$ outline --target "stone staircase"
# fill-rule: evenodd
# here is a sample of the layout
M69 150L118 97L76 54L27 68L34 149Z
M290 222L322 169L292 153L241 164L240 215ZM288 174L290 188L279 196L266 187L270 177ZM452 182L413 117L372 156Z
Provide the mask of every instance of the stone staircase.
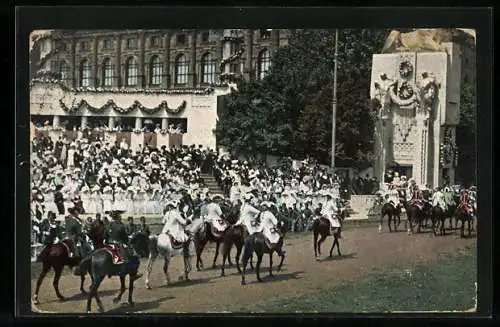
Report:
M202 172L201 176L203 179L207 188L209 189L210 194L224 196L223 191L217 183L215 179L211 174L203 173Z

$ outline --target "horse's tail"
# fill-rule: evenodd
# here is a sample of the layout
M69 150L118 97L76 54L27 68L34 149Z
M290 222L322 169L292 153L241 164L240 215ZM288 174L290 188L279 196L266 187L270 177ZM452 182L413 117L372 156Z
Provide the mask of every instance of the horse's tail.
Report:
M79 265L75 268L73 273L74 273L75 276L81 276L86 274L90 271L91 265L92 254L89 254L80 261Z
M255 239L252 234L245 240L244 245L244 251L242 259L243 264L245 265L248 260L252 257L252 254L254 250L254 246L255 242L254 241Z

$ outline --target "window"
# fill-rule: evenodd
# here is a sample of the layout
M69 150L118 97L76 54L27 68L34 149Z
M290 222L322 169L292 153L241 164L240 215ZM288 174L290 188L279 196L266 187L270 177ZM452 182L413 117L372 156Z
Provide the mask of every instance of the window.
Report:
M214 83L215 81L215 74L216 66L215 61L210 54L207 54L202 57L201 65L202 83L207 84Z
M89 43L86 41L84 41L80 43L80 49L81 51L85 51L89 50Z
M59 74L60 76L61 81L65 82L63 81L69 80L70 67L69 66L64 60L60 60L55 61L51 61L51 71Z
M126 85L129 86L134 86L138 84L138 67L135 58L131 57L127 59L125 67L126 71Z
M103 61L102 70L103 77L102 78L103 82L103 86L108 87L112 86L113 84L114 67L111 62L111 59L108 58Z
M239 73L239 66L241 66L237 63L231 63L230 66L230 73Z
M159 47L161 45L160 38L161 37L156 36L152 36L150 40L151 47Z
M237 42L232 42L230 45L230 54L232 55L236 53L240 50L241 50L242 46L241 48L241 43Z
M86 59L81 62L80 67L80 87L88 87L90 86L91 72L90 62Z
M202 35L202 43L208 43L209 41L209 32L203 32Z
M103 48L107 50L109 50L113 48L113 44L112 40L108 39L107 39L103 41Z
M271 29L261 29L260 32L260 38L264 40L267 39L269 39L271 36Z
M150 64L150 84L153 85L160 85L162 82L163 72L163 68L162 63L159 57L154 55L151 59Z
M130 49L136 49L137 47L137 40L134 38L131 38L127 39L127 48Z
M176 38L176 45L185 45L186 43L186 35L177 35Z
M178 84L187 84L188 70L188 64L185 56L183 55L179 55L181 56L178 56L175 62L175 83Z
M258 77L259 79L263 79L266 75L267 74L270 67L271 62L271 58L270 53L268 50L264 50L259 54L258 67Z

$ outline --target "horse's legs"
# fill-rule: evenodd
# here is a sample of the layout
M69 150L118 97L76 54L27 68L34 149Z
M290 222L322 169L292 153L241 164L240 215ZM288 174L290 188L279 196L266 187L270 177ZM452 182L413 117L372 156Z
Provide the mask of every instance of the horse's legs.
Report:
M385 215L382 211L380 218L380 220L378 228L378 233L381 233L382 231L382 229L383 219Z
M314 255L316 259L318 254L317 251L317 246L318 232L315 230L314 230L313 235L313 239Z
M245 277L247 264L248 264L248 260L249 260L253 250L249 247L245 247L245 251L243 255L242 262L242 270L240 271L241 275L241 285L245 285L246 283ZM239 270L239 265L237 260L237 266Z
M36 288L34 296L34 305L39 304L39 298L38 300L39 290L40 288L44 278L51 267L49 264L44 262L43 265L42 270L39 276L37 281Z
M184 251L183 262L184 260L184 277L186 281L189 281L189 273L190 273L192 268L191 265L191 256L189 252L189 244L188 244Z
M260 268L263 256L263 252L262 254L259 250L259 252L257 252L257 258L256 271L257 279L259 282L263 282L262 281L260 277Z
M243 242L242 241L238 241L235 245L236 245L237 251L235 261L236 259L236 264L238 272L241 273L240 264L239 266L239 261L243 246ZM250 252L248 260L251 258L252 254Z
M327 236L328 235L321 235L321 237L317 244L318 254L321 255L321 245L325 240Z
M129 276L129 283L128 300L128 305L132 307L134 304L132 297L133 293L134 285L134 279Z
M168 270L168 268L170 259L167 254L164 259L163 271L166 279L166 285L169 285L171 281L170 276Z
M89 292L87 296L87 304L86 309L87 313L91 313L91 302L93 297L95 297L98 304L99 310L100 312L104 311L103 308L102 301L101 303L100 299L97 294L97 291L104 277L100 276L94 276L92 284Z
M469 215L467 220L468 226L468 235L470 238L472 231L472 221L473 217L470 215Z
M389 213L388 216L388 226L390 234L392 232L391 223L393 219L393 217L392 213Z
M273 260L273 252L272 250L269 254L269 276L273 276L272 270Z
M81 277L81 279L80 290L83 295L86 295L87 293L84 288L85 276L86 275L82 273L80 277Z
M62 296L59 290L59 282L62 272L64 266L60 265L55 265L54 268L55 275L53 281L53 286L55 290L56 294L60 301L61 300L65 300L64 296Z
M341 254L339 242L339 237L334 235L336 245L337 245L338 256L341 256Z
M329 257L332 258L333 258L333 250L335 246L336 242L336 238L337 240L336 235L338 234L334 233L333 236L334 239L329 253Z
M281 271L281 270L285 257L284 251L280 250L279 254L281 258L280 263L277 269L278 272Z
M465 226L465 220L464 216L461 216L460 218L461 222L460 235L461 238L464 238L465 236L464 230Z
M122 296L125 291L125 275L120 275L120 290L118 294L114 299L113 297L113 303L117 303L121 300Z
M201 255L206 244L206 240L205 239L203 240L199 240L196 245L196 252L197 260L196 267L198 271L202 271L200 270L203 269L203 262L201 256Z
M229 256L229 252L230 248L229 242L225 240L223 244L222 253L223 254L223 258L221 268L221 276L225 276L225 264L226 260Z
M153 264L157 256L157 253L153 253L153 251L150 251L150 252L146 268L146 275L145 284L146 288L150 290L151 288L149 282L149 280L150 274L152 270Z
M220 242L218 241L217 240L216 245L215 255L214 258L212 268L216 268L216 264L217 258L219 254L219 252Z
M401 223L401 214L400 211L397 215L397 225L395 227L395 231L397 232L399 227Z

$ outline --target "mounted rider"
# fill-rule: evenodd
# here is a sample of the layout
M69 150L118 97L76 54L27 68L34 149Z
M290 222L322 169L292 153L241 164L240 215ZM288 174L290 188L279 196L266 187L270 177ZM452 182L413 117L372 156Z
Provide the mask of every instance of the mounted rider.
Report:
M269 209L269 202L263 202L261 205L261 212L260 216L261 224L261 228L267 244L269 248L278 243L282 236L282 235L279 231L280 223L274 215ZM280 248L277 255L284 255L284 251Z
M189 241L190 237L185 233L185 227L189 222L183 218L180 211L178 207L179 205L178 201L173 200L167 203L166 213L163 218L164 227L161 232L163 234L167 234L171 237L172 241L176 244L183 244Z
M65 224L66 238L71 240L74 248L69 249L69 257L71 258L76 255L78 257L83 257L82 249L85 245L85 238L83 232L83 222L78 216L79 212L77 208L71 207L67 209L69 213L65 218Z
M444 213L447 209L447 205L445 199L444 194L441 189L442 188L436 187L434 190L432 197L432 206L435 207L440 207Z
M470 200L469 192L465 186L462 186L460 193L459 208L461 208L467 213L471 215L473 214L473 209L471 205Z
M475 186L471 186L469 189L469 203L472 209L473 215L476 216L477 208L477 193L476 188Z
M396 209L399 207L400 203L400 196L397 187L400 185L396 184L390 184L389 187L388 191L385 196L386 202L390 204Z
M105 233L107 242L107 248L112 252L113 258L115 264L119 264L123 263L129 259L129 258L137 256L133 248L129 244L129 239L127 233L126 227L123 223L121 219L121 214L125 211L121 210L112 210L105 213L109 214L112 219L107 228Z
M240 219L236 222L234 226L242 225L246 227L248 234L250 235L256 232L260 231L260 227L258 223L257 219L260 213L260 211L253 206L252 206L251 202L254 197L252 193L246 193L244 197L244 201L241 207L240 212Z
M58 225L56 221L56 217L55 213L50 212L48 219L45 219L40 226L40 230L42 234L42 242L44 245L57 244L63 237L63 232L62 228Z
M208 202L206 206L206 216L205 221L207 222L220 233L224 231L230 226L221 218L222 214L222 210L219 204L213 201L222 197L215 195L208 198Z
M339 209L337 205L337 201L333 198L331 194L326 194L327 201L326 202L323 208L321 213L323 217L327 219L330 223L330 230L333 230L333 228L337 228L341 227L340 222L340 221L337 216L339 213Z
M408 202L412 204L417 206L420 209L422 209L422 202L420 196L421 196L419 188L414 179L410 179L408 187L409 200Z

